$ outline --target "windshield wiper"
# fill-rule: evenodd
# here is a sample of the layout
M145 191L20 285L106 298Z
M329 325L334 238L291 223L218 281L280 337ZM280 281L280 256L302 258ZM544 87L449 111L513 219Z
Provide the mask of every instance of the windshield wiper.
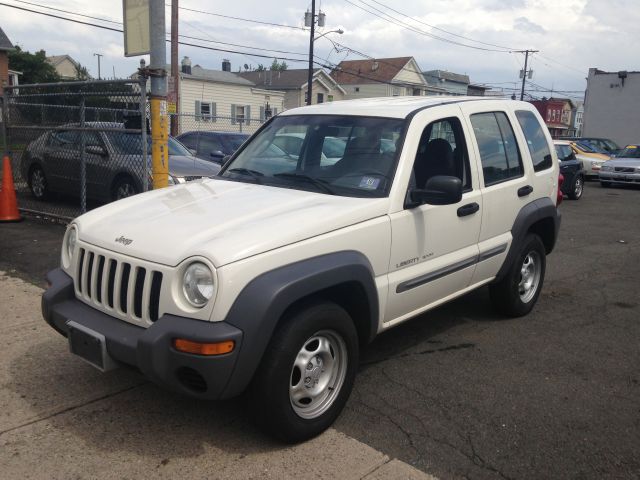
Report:
M304 174L294 173L289 173L285 172L283 173L277 173L272 176L276 177L287 178L304 180L305 181L312 184L325 192L335 196L335 191L330 187L326 181L314 178Z
M232 168L226 171L228 172L251 176L254 180L255 179L257 183L261 183L261 177L265 177L263 173L255 170L244 168Z

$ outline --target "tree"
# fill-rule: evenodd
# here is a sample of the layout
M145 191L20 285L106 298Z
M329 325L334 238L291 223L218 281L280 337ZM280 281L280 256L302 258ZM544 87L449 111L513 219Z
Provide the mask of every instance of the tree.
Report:
M255 71L257 71L261 72L266 70L266 69L263 64L258 64L258 65L255 69Z
M33 53L27 51L23 51L19 46L16 46L14 51L9 51L9 64L12 70L16 70L22 72L20 82L24 84L56 82L60 81L61 79L54 67L46 61L46 54L44 50Z
M275 71L282 71L287 70L288 66L285 61L279 62L275 57L270 68L270 70Z
M80 80L84 81L89 80L92 78L88 72L87 68L78 63L75 67L75 72L76 80Z

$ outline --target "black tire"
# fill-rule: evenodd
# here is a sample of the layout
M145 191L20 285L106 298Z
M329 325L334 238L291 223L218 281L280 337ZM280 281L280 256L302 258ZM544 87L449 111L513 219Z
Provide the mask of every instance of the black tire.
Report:
M528 314L534 306L539 296L543 285L546 267L546 255L544 246L539 236L528 232L525 238L519 253L505 277L490 286L490 295L494 308L505 315L512 317L519 317ZM529 278L529 273L533 275L531 286L527 289L525 280ZM537 268L536 272L528 272L532 266ZM522 275L526 267L528 275Z
M584 188L584 180L582 176L577 175L574 181L570 191L568 194L568 197L573 200L578 200L582 197Z
M126 175L117 178L114 182L112 186L111 193L111 197L113 201L119 200L136 194L140 192L140 190L135 182L130 176Z
M42 201L47 199L50 195L48 184L45 174L42 168L38 165L34 165L29 169L28 184L30 189L33 196L38 200Z
M610 183L612 182L604 181L600 180L600 183L601 187L606 188L610 188L612 184Z
M247 393L248 406L253 419L263 430L281 440L292 443L303 441L320 434L332 424L341 412L352 390L358 365L359 350L357 333L352 320L344 309L332 302L323 302L309 305L288 316L275 332L255 374ZM316 400L309 400L316 392L321 392ZM328 340L330 347L322 349L323 342ZM297 367L295 362L307 366L304 370ZM300 392L301 398L294 399ZM317 360L322 356L324 361Z

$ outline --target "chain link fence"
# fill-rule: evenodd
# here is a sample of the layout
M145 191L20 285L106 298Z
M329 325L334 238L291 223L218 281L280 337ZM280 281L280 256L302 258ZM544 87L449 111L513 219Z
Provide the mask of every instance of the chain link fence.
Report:
M19 208L26 211L64 220L69 220L96 206L149 188L148 141L146 125L146 91L137 80L108 80L96 81L25 85L6 87L2 99L2 139L6 138L5 149L10 155Z

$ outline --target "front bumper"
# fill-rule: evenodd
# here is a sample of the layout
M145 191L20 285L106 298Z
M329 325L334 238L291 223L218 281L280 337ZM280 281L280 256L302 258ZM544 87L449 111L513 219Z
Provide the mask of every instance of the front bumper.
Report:
M599 179L602 181L616 183L633 184L640 185L640 173L630 172L601 171L600 171L599 175Z
M46 276L50 286L42 296L42 310L44 319L56 330L66 337L69 332L68 322L72 321L105 337L107 352L113 360L135 367L157 384L191 396L207 399L226 398L225 389L231 378L238 358L243 337L241 330L225 322L209 322L166 314L162 316L147 329L120 320L94 309L75 298L73 279L60 269L55 269ZM213 356L202 356L179 352L172 347L174 338L183 338L198 342L218 342L232 339L235 343L235 349L228 354Z

